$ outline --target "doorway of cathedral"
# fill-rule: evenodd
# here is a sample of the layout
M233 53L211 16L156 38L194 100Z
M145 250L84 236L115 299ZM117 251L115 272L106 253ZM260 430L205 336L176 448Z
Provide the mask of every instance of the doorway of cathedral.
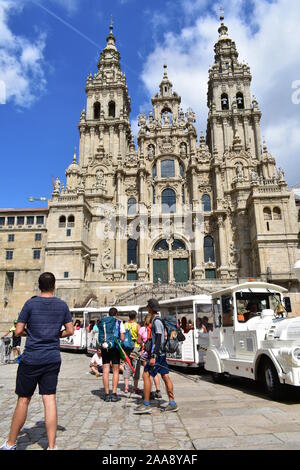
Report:
M184 283L189 281L189 254L184 243L180 240L176 239L170 240L162 240L155 244L152 256L153 260L153 283L166 283L175 281L177 283Z
M168 265L168 260L166 259L154 259L153 262L153 282L156 283L161 283L165 284L169 282Z
M188 259L175 259L177 258L173 259L173 264L174 278L175 282L180 283L188 282L189 278L188 261Z

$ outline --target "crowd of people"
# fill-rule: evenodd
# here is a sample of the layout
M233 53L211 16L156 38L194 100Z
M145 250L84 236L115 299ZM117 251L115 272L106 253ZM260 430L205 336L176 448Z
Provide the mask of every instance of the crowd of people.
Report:
M169 404L164 408L166 412L179 410L174 400L173 385L169 377L169 372L164 347L166 336L164 325L158 315L159 307L158 300L150 299L148 303L148 312L142 326L135 321L137 316L135 311L129 313L129 319L126 323L117 319L118 313L117 309L113 307L109 310L109 315L98 322L98 344L97 351L92 358L90 364L91 372L98 377L102 374L104 389L104 402L115 402L121 400L117 393L121 361L123 357L123 365L124 391L126 395L131 391L135 394L143 396L143 401L134 412L138 414L151 414L150 399L161 398L159 374L165 384L167 393L169 397ZM109 371L112 371L112 393L109 389ZM142 374L143 380L143 390L138 387ZM112 341L113 337L120 340L119 347ZM90 322L88 332L93 331L94 327ZM133 381L133 387L130 391L130 381L131 377ZM156 390L152 392L153 382ZM126 358L124 361L124 353Z
M113 316L118 327L118 336L121 341L122 348L129 358L132 368L127 362L123 360L117 347L107 350L99 345L98 341L97 351L92 358L90 362L90 372L98 378L103 374L103 380L105 391L104 401L118 401L117 389L119 378L119 373L123 373L124 385L124 391L127 395L130 391L129 382L132 377L133 383L133 387L131 391L135 394L144 396L146 402L150 391L150 398L162 398L160 387L160 381L158 373L152 373L154 365L149 369L148 364L151 358L145 347L148 342L152 341L153 316L153 312L146 315L141 326L137 321L137 315L135 311L130 312L128 321L117 320L118 312L116 308L111 308L109 312L109 316ZM208 321L208 317L196 318L196 330L200 333L207 333L212 330L212 325ZM177 328L181 328L182 332L186 334L190 331L195 329L192 321L183 316L177 323ZM99 335L99 331L104 328L102 320L91 320L87 328L87 332ZM113 373L113 387L112 394L109 393L108 384L108 375L109 371ZM160 373L167 369L165 358L165 354L161 354L163 357L163 364L160 364L156 371ZM154 299L150 299L150 306L155 305L156 310L159 310L159 303ZM168 391L171 387L170 383L163 378L167 374L161 373ZM139 388L139 383L142 374L144 385L143 390ZM162 336L164 341L166 338L166 330L163 328ZM80 324L80 320L76 320L74 327ZM128 334L130 338L124 341L125 334ZM146 411L143 406L137 411ZM104 365L102 354L105 358L105 363ZM154 381L155 391L152 391ZM140 373L144 370L143 374Z

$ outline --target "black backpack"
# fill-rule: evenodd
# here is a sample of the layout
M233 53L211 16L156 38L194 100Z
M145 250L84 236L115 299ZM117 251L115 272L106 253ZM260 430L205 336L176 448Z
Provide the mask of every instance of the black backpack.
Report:
M178 328L176 324L171 321L167 319L163 319L159 317L156 317L153 322L154 323L158 319L162 322L167 333L167 336L164 347L164 352L167 353L173 354L174 353L178 350L179 344L179 343L184 341L186 339L180 328Z

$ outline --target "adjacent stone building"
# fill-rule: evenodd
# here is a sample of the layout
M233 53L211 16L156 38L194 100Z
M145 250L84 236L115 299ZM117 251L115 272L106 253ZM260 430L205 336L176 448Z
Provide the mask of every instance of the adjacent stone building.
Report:
M57 278L58 294L72 306L93 300L97 303L130 302L141 292L157 292L167 284L170 296L181 287L180 294L212 290L218 285L232 283L251 277L280 284L297 292L298 285L292 268L298 256L298 219L293 192L287 186L283 170L277 169L275 160L261 140L260 120L261 112L256 98L251 96L251 74L249 66L239 62L237 49L221 17L218 40L215 46L215 61L209 72L207 100L208 114L206 139L202 132L198 140L195 125L195 112L181 109L181 97L174 91L165 66L161 83L147 115L140 115L136 149L130 126L131 101L111 25L106 46L101 53L97 72L87 78L86 87L87 102L79 121L80 144L78 162L76 152L66 172L65 185L57 178L48 209L47 236L41 269L54 272Z
M48 209L2 209L0 212L0 290L1 294L0 321L4 322L15 319L18 315L22 306L30 296L38 294L38 278L45 264L45 248L47 240L47 221Z

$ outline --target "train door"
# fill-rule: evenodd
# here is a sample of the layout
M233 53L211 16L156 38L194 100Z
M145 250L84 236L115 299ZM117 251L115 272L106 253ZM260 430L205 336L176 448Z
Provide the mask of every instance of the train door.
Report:
M212 315L212 308L211 304L206 304L197 300L193 302L194 320L194 340L195 362L199 365L203 365L204 363L206 352L208 348L209 344L209 333L202 332L200 323L205 319L205 316L208 321ZM206 325L213 325L210 323L206 323Z

